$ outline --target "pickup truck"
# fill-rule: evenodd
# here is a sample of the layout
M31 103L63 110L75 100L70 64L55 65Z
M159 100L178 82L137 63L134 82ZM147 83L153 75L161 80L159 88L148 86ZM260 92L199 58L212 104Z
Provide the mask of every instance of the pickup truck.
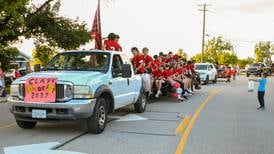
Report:
M11 86L11 91L9 99L11 106L10 112L14 114L17 124L20 128L27 129L34 128L37 122L46 122L68 120L77 120L84 119L87 125L88 132L98 134L104 131L107 121L108 113L114 112L117 109L134 103L135 112L140 113L145 112L148 95L144 89L142 75L135 75L130 61L126 55L122 52L93 50L94 51L69 51L58 54L42 69L27 75L14 81Z
M246 76L249 77L251 75L261 76L260 77L263 75L261 74L265 72L267 73L271 76L272 73L271 68L264 63L254 63L250 65L247 69Z

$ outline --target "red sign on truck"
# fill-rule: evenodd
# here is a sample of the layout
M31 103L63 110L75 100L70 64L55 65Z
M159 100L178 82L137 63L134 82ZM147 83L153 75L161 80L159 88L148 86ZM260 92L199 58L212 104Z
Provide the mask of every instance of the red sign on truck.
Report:
M30 78L26 80L25 89L25 102L30 103L52 103L56 101L56 86L57 78Z

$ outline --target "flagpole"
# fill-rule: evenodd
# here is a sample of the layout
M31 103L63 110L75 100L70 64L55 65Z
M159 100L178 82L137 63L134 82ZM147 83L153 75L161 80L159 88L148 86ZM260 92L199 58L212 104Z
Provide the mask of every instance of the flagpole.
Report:
M101 6L101 0L98 0L98 14L100 21L99 28L99 32L101 36L102 36L101 27L101 10L100 12ZM100 48L102 49L102 37L100 39L101 44L100 42L101 46Z

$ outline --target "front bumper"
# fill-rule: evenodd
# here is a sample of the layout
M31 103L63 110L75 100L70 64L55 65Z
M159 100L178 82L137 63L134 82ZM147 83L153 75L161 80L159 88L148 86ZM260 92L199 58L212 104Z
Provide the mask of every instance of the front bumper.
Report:
M247 74L253 75L257 75L261 74L261 71L247 71Z
M200 74L200 80L202 81L206 81L207 75L208 74Z
M10 111L14 114L14 115L17 120L32 121L45 121L66 120L71 120L84 119L89 117L93 114L93 110L95 106L96 102L96 99L87 99L71 100L65 103L26 103L23 101L16 101L9 98L8 100L11 105ZM33 109L46 110L46 118L42 119L32 118L32 111Z

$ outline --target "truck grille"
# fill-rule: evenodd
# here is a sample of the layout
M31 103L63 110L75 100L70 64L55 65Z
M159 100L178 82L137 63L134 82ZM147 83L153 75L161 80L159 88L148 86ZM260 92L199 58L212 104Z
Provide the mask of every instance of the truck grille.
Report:
M56 87L56 98L57 102L62 102L67 101L72 98L72 85L62 84L57 84ZM24 100L25 96L25 85L26 84L23 83L19 84L19 98L22 100Z

